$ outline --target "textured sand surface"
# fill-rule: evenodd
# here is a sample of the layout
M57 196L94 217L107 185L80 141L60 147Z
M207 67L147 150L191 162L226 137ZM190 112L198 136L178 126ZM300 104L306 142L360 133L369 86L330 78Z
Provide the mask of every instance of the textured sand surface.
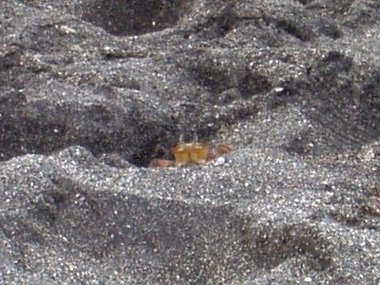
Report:
M1 0L0 5L0 284L324 284L380 284L380 3L376 0L259 0L234 1L210 0L131 0L72 0ZM201 141L231 144L233 152L204 165L179 168L152 169L146 167L153 158L172 159L170 149L183 134L188 142L195 131Z

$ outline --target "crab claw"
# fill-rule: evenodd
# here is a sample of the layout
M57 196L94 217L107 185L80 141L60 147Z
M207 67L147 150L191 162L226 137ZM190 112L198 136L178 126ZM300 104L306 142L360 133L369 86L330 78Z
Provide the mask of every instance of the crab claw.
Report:
M180 143L171 149L171 151L175 159L175 162L178 166L185 165L189 164L191 160L189 150L188 144Z
M211 150L208 155L207 159L208 161L213 160L228 153L232 151L232 147L230 145L226 144L218 144L218 145L211 149Z

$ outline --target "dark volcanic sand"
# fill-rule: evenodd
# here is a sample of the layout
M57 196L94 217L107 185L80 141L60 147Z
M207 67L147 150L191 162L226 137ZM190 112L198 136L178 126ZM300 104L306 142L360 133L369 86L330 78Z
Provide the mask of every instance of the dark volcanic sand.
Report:
M313 284L380 284L380 2L376 0L264 0L240 1L204 0L81 0L0 0L0 284ZM146 167L153 158L170 159L170 149L183 133L188 141L195 130L200 140L233 145L234 151L205 165L183 168L151 169Z

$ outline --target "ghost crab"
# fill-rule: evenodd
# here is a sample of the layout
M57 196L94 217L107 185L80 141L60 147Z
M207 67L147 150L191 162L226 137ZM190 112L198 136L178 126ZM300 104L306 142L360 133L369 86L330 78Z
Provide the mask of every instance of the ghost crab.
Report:
M209 161L213 160L230 152L232 149L230 145L222 143L220 144L212 145L207 142L198 142L196 138L191 143L185 143L181 138L178 144L171 148L171 153L175 160L153 159L149 164L149 168L181 167L184 166L204 164Z

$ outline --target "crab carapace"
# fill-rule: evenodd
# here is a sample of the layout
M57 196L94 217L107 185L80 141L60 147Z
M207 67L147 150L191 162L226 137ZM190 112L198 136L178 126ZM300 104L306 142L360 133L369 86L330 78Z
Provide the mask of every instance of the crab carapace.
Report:
M228 153L232 150L231 146L227 144L223 144L211 145L207 142L200 142L194 141L190 143L185 143L181 142L171 148L171 152L174 157L174 160L154 159L151 161L148 167L152 168L157 167L178 167L191 165L196 164L203 164L211 160L213 160Z

